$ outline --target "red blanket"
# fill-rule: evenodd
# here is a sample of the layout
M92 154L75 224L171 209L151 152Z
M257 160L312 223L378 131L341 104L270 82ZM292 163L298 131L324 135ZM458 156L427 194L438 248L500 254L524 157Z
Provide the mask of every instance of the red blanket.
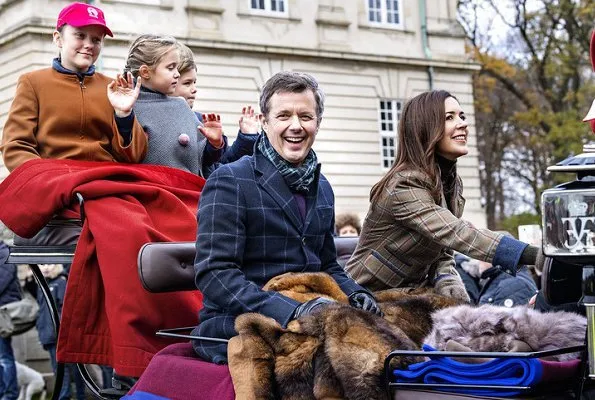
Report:
M204 179L182 171L160 166L118 164L107 162L86 162L66 160L31 160L13 171L0 185L0 220L21 237L32 237L56 214L66 208L77 209L74 193L80 193L84 196L86 218L76 250L68 281L58 341L58 360L65 362L76 362L112 365L118 374L129 376L140 376L154 354L173 341L154 336L157 329L194 325L198 323L197 313L202 304L202 296L198 291L160 294L151 294L143 289L137 273L137 255L141 246L146 242L193 241L196 237L196 211Z

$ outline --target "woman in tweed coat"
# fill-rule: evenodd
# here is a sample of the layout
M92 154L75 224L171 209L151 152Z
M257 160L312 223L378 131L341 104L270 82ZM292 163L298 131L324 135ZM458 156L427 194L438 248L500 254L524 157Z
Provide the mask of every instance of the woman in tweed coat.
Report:
M543 256L539 248L485 229L479 229L461 219L465 200L462 196L462 182L456 170L456 160L467 153L468 123L457 99L448 92L440 90L422 93L409 101L405 106L399 126L398 151L393 167L372 189L370 206L356 251L345 267L359 284L373 291L394 288L414 288L433 285L438 293L469 301L464 285L455 269L453 250L490 263L513 275L518 264L533 265L543 263Z

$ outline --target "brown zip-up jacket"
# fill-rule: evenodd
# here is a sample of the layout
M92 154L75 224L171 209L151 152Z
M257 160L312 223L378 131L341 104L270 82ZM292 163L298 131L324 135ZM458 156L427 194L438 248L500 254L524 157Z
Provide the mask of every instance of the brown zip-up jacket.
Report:
M131 141L126 147L116 125L114 110L107 97L107 86L112 79L97 72L90 76L85 76L82 82L74 75L60 73L51 67L22 75L18 80L16 94L3 130L1 150L6 167L11 171L30 159L42 158L46 159L68 159L90 161L114 161L132 163L140 162L144 158L147 147L147 139L143 129L135 118L133 125Z
M448 209L443 198L438 202L432 197L430 178L421 171L404 171L396 173L379 200L371 205L364 222L358 245L353 255L346 265L346 269L359 284L372 291L396 288L416 287L431 285L436 277L443 274L457 275L452 249L474 258L490 262L494 256L502 235L488 230L474 228L472 224L461 219L465 201L462 195L462 188L456 195L454 210Z

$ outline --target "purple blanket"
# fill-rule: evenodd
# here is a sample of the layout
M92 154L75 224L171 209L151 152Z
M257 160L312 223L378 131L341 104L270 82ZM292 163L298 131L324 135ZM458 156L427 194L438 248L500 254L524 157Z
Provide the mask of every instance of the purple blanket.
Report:
M235 400L235 394L229 370L227 365L217 365L203 361L196 356L190 343L180 343L170 345L156 354L136 384L123 400L159 399L184 400L195 398L218 400Z

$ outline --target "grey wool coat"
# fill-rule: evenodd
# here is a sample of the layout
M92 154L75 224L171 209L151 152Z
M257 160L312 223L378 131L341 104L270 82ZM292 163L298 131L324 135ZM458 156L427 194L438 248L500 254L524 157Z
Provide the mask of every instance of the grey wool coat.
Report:
M346 265L346 269L357 282L372 291L394 288L420 287L428 285L433 286L434 279L441 274L457 274L452 249L474 258L490 262L494 262L507 268L516 267L526 244L485 229L478 229L468 222L460 219L465 203L461 190L455 194L454 209L448 209L443 198L436 202L431 193L432 188L429 177L421 171L408 170L396 173L379 200L372 203L365 219L359 241L353 256Z
M204 177L208 166L204 165L204 153L207 146L207 139L196 130L199 124L197 116L191 110L185 100L179 97L171 97L142 87L134 109L137 118L147 135L148 139L148 147L147 154L142 163L147 164L162 165L179 169ZM182 145L179 140L179 135L185 133L189 140L186 145Z

